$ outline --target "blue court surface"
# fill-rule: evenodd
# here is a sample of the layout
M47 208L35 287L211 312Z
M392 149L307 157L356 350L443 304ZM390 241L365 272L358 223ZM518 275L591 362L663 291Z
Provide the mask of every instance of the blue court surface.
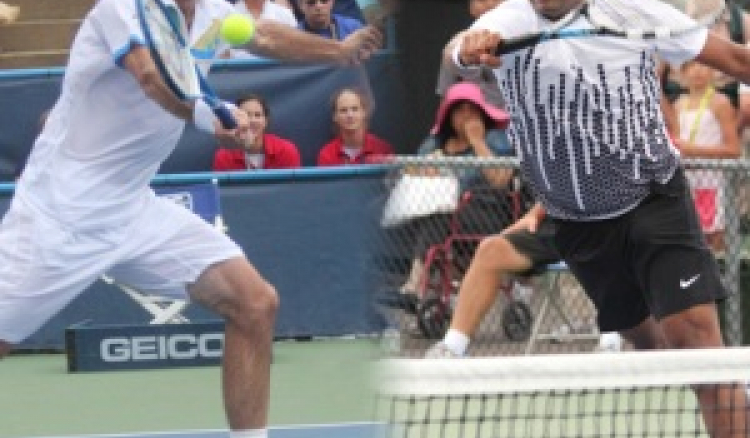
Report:
M270 438L385 438L385 427L382 423L356 423L330 424L272 427L270 429ZM228 438L227 430L189 430L187 431L163 432L152 433L148 432L125 434L84 435L76 436L54 437L41 437L45 438Z

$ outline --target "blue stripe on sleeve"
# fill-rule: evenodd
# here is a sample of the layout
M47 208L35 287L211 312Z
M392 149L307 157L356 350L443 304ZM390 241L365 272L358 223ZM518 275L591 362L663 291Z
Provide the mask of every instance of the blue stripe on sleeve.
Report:
M122 47L114 52L114 61L119 67L123 67L122 62L123 58L137 45L145 46L147 44L142 39L132 34L127 44Z

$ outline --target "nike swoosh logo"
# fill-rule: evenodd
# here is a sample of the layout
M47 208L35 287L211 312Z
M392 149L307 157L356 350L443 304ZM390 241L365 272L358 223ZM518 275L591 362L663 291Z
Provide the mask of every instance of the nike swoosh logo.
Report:
M701 274L698 274L686 280L683 280L681 278L679 283L681 289L685 289L689 287L699 278Z

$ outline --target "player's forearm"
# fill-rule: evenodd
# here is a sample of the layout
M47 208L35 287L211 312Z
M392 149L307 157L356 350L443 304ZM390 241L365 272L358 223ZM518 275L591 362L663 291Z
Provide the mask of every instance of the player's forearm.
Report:
M149 79L145 80L141 85L146 95L160 105L164 110L181 119L188 121L192 120L193 110L192 105L178 99L170 89L164 83L159 72L154 72L155 76L149 74Z
M714 34L713 32L709 32L707 40L701 51L696 58L696 60L720 71L728 75L738 79L741 83L750 84L750 50L745 46L734 43Z
M333 39L325 38L278 23L261 19L256 22L256 29L253 39L247 48L255 54L279 60L291 62L322 62L347 63L347 58L346 50L341 42Z
M741 150L737 147L730 145L722 144L716 145L718 144L697 144L683 143L679 149L683 157L688 158L724 159L735 159L741 157Z
M184 120L191 120L192 116L192 105L188 104L177 98L164 82L157 68L145 47L140 46L132 49L122 60L123 65L134 77L149 98L153 100L164 109L175 116Z

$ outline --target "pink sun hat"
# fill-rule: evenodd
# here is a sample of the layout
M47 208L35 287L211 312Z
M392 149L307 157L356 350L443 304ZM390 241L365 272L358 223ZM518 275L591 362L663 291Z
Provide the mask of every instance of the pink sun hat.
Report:
M431 132L433 135L437 134L444 122L450 108L457 102L464 101L468 101L473 103L480 107L485 114L495 121L498 128L506 128L509 122L509 115L503 110L495 107L487 102L484 98L480 89L476 84L469 82L460 82L453 85L447 90L438 110L436 120Z

